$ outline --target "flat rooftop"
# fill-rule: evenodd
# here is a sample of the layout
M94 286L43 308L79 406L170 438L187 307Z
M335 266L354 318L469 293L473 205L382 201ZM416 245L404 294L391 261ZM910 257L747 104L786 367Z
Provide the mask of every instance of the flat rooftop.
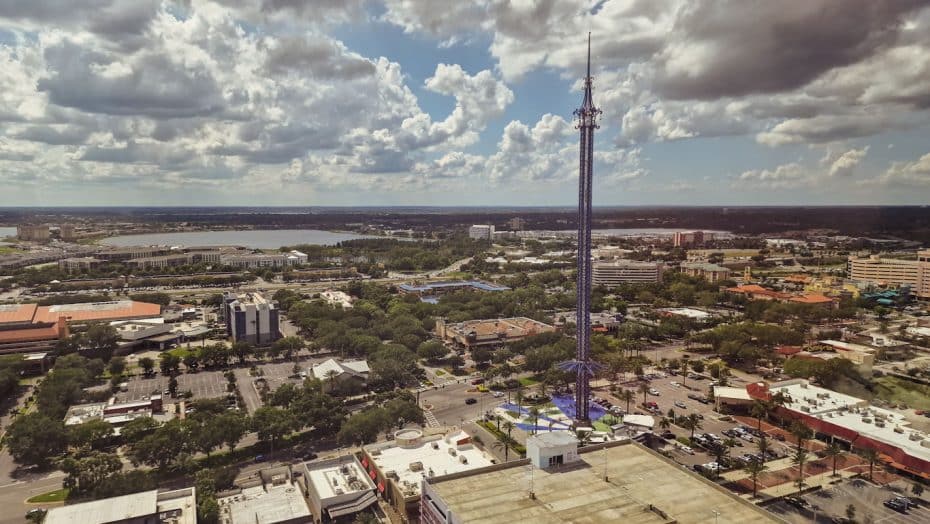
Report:
M0 307L0 324L13 323L31 323L37 308L37 304L2 304Z
M375 487L368 474L353 456L346 456L346 458L335 461L327 461L319 464L307 463L307 471L309 475L309 479L322 500L342 495L373 490Z
M666 523L673 519L679 523L760 523L779 522L775 517L727 492L718 486L637 445L628 443L580 454L581 461L550 470L535 469L525 461L516 462L512 467L449 479L437 478L429 481L431 488L446 502L457 521L471 523L531 522L535 524L575 522L583 523L622 522L626 524ZM604 481L605 454L610 482ZM535 500L528 497L531 477ZM649 505L666 514L668 519L651 509Z
M47 524L71 524L75 523L90 524L100 524L140 518L157 513L157 506L158 490L152 490L132 494L53 508L49 510L44 521Z
M267 487L259 486L244 488L240 494L217 500L220 506L220 523L225 524L265 524L283 522L289 522L293 519L304 519L308 522L312 520L311 514L308 506L298 487L288 482L280 485Z
M866 405L866 401L855 397L805 383L804 381L792 381L784 385L774 384L769 389L771 393L781 392L789 397L790 401L784 404L785 408L814 415L844 408L849 408Z
M369 446L365 449L386 476L391 470L397 474L399 487L406 491L408 487L413 494L419 495L422 479L431 476L439 476L461 472L492 465L492 458L470 443L470 436L462 430L446 436L423 437L419 442L401 447L392 442L384 444ZM455 443L467 440L467 444L460 446Z
M38 307L35 316L35 322L56 322L60 316L68 317L69 321L83 321L128 319L135 318L161 316L161 306L157 304L127 300L116 301L68 304Z
M483 291L505 291L511 289L506 286L480 281L446 281L444 282L439 282L419 284L401 284L398 288L405 292L425 292L446 289L471 288Z

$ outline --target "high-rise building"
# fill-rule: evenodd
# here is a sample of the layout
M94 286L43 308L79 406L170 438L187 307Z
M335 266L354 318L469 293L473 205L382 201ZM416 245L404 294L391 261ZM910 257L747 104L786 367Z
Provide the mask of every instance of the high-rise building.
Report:
M59 226L59 239L63 241L68 242L75 240L76 238L75 228L74 225L68 224L63 224Z
M692 232L675 232L673 238L673 245L676 247L683 247L695 245L700 245L707 241L714 239L714 233L706 233L702 231L694 231Z
M49 225L21 225L17 227L17 238L20 240L40 242L48 241L50 237Z
M511 231L522 231L526 226L526 220L522 218L518 217L514 217L508 221L508 226Z
M227 333L234 342L243 341L258 345L267 345L281 338L279 327L279 312L273 303L267 300L261 295L257 293L246 293L237 297L228 292L224 296Z
M493 225L472 225L469 229L468 234L471 239L480 240L492 240L494 235L495 229Z

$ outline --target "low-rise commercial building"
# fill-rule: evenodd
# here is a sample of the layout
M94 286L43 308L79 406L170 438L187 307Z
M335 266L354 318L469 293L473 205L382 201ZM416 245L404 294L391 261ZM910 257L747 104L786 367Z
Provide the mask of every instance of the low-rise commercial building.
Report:
M170 491L151 490L132 494L51 508L45 516L44 524L197 524L195 487Z
M225 311L225 316L227 324L227 333L235 342L243 341L258 345L266 345L272 343L281 337L279 326L279 313L275 305L257 293L248 293L237 296L227 291L224 295Z
M461 524L473 522L529 522L541 524L572 522L621 522L630 524L705 523L715 521L733 523L773 523L778 521L774 516L664 457L628 440L577 448L577 442L565 443L573 437L567 433L550 444L548 433L527 438L527 449L529 458L460 473L424 478L422 482L421 522L425 524Z
M79 271L86 271L95 269L105 262L93 257L73 257L59 260L58 263L59 270L70 272Z
M703 262L683 262L680 267L682 272L690 276L704 279L712 283L719 282L730 278L730 269L719 265Z
M594 286L600 286L611 287L626 283L656 283L661 281L664 265L658 262L644 262L629 260L618 260L611 262L594 262L592 273Z
M434 282L420 284L410 283L402 284L398 286L398 291L402 294L413 294L419 296L438 296L443 294L465 290L479 291L484 292L497 292L511 290L506 286L477 280L475 281L456 281Z
M363 360L351 361L338 361L335 359L329 359L311 367L311 375L322 382L322 387L324 392L329 392L341 386L346 387L355 388L363 386L367 382L370 372L370 368L367 362Z
M375 492L376 486L366 470L354 455L346 455L335 458L304 463L302 467L302 482L315 523L330 521L365 510L378 501ZM383 482L376 488L382 493L387 489Z
M399 513L413 520L419 515L421 487L423 479L463 472L492 465L495 459L473 445L470 435L459 429L447 434L424 434L424 430L409 428L396 432L392 441L363 446L361 463L368 471L369 475L377 484L379 494ZM486 503L486 500L475 498L476 502Z
M138 401L128 402L116 402L114 397L108 402L80 404L69 407L64 419L65 426L70 426L83 424L92 420L102 420L114 426L114 434L119 435L120 428L127 423L138 418L154 416L163 413L163 400L161 395L155 394Z
M351 296L343 291L333 290L328 290L320 293L320 297L329 304L333 306L345 309L351 309L353 306L353 300Z
M488 320L474 320L450 324L441 319L436 320L435 332L442 340L458 348L467 349L483 346L493 347L520 340L528 336L555 331L553 326L525 317Z
M166 247L136 246L131 247L117 248L99 251L93 254L94 258L110 262L121 262L133 259L151 257L169 254L171 250Z
M299 524L313 522L312 514L298 485L293 482L290 466L261 470L251 482L232 493L216 498L220 509L219 524Z
M875 450L880 453L879 458L888 466L908 474L930 480L930 434L912 428L907 418L896 412L872 406L865 400L813 385L801 378L768 385L764 383L750 384L745 388L754 399L770 400L774 394L781 393L789 400L783 405L776 408L776 414L785 418L799 420L819 434L843 441L851 448Z

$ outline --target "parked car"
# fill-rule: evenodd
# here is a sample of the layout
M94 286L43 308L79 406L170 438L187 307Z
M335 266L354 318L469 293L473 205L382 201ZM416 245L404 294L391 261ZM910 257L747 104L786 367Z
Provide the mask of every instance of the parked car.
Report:
M682 401L675 401L674 405L677 407L684 409L688 408L687 407L686 404Z
M473 398L469 398L465 400L465 404L470 405L475 404L477 403L477 399Z
M692 455L694 455L694 452L692 448L688 446L681 446L680 448L682 452Z
M660 394L658 390L654 388L650 388L649 390L649 394L655 396L659 396Z
M897 498L892 499L886 500L883 504L887 507L893 510L897 511L905 514L908 506L906 502Z

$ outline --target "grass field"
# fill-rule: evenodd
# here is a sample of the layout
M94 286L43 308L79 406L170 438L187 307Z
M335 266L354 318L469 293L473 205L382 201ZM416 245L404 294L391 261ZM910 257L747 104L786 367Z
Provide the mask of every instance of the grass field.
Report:
M19 249L8 246L0 246L0 255L8 255L22 253L23 251Z
M890 376L886 376L875 379L875 392L877 397L883 400L897 404L905 404L910 408L917 409L930 410L930 386L920 384L896 377Z
M69 492L67 488L56 490L31 497L26 501L29 503L42 503L61 502L67 499Z

